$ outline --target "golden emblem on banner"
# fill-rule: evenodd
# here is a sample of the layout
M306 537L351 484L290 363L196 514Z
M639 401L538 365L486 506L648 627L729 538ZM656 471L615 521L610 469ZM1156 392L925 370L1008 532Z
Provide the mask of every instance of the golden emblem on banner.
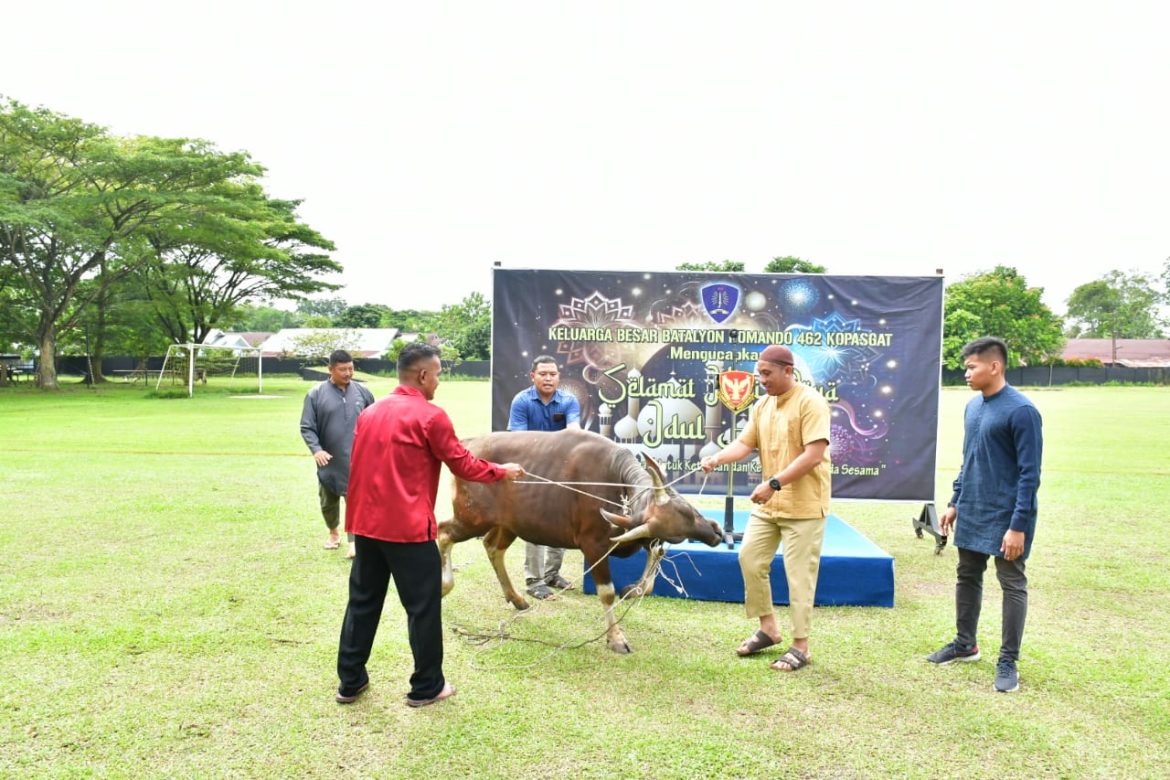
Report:
M735 414L751 405L755 400L755 383L753 374L747 371L733 370L720 373L719 379L718 400Z

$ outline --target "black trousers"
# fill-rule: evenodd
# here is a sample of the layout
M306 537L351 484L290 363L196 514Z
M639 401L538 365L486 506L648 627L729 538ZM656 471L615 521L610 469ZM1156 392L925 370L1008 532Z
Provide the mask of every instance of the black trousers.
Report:
M442 671L443 645L441 618L441 558L435 542L393 543L356 535L356 556L352 564L349 585L349 598L341 633L337 664L341 694L352 694L368 682L366 666L371 652L391 577L394 581L400 601L407 615L408 635L414 661L409 699L428 699L438 695L446 684Z
M1025 562L1019 559L1008 561L1001 557L995 557L996 572L1003 593L1000 660L1018 661L1027 612L1028 594ZM983 578L989 555L958 547L956 598L956 644L965 650L975 646L982 601Z

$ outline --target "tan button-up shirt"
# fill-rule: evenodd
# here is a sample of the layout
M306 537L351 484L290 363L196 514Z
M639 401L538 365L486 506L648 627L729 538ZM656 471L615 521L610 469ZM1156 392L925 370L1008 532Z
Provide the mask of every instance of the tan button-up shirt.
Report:
M759 451L763 480L779 473L802 453L806 445L821 440L830 441L830 405L819 392L809 386L797 383L792 389L780 396L766 396L752 407L747 425L738 438L740 442ZM786 484L763 505L754 509L753 513L761 517L803 519L827 516L831 494L830 448L826 447L823 459L813 470L790 484Z

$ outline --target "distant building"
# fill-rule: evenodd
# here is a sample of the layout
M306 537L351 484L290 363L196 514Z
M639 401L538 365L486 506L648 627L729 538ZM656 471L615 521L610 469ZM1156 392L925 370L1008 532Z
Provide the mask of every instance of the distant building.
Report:
M274 334L270 332L227 332L213 328L208 333L202 343L209 346L233 348L256 348Z
M1170 340L1164 339L1068 339L1060 357L1067 359L1096 359L1106 366L1114 365L1129 368L1161 368L1170 367Z
M332 340L341 348L346 349L354 358L381 358L389 349L399 332L396 328L285 328L269 337L260 345L263 356L270 357L292 356L305 353L304 345L315 341Z

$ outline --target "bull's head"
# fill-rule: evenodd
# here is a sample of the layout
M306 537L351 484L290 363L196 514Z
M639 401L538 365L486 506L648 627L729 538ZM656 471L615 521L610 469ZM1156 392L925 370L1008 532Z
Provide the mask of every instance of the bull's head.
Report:
M672 543L678 543L688 539L700 541L710 546L716 546L722 539L722 530L718 524L706 518L685 500L665 487L662 473L657 463L649 455L644 455L648 472L653 484L653 497L635 517L614 514L602 509L601 513L610 523L627 531L609 540L615 544L645 539L659 539Z

